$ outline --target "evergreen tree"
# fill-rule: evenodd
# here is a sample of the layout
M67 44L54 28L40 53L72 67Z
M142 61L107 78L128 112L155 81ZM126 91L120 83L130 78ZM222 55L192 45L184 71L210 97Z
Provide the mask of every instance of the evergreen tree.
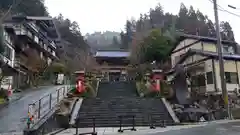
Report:
M20 3L17 7L12 10L12 14L19 14L31 16L47 16L48 14L47 10L44 4L44 0L1 0L0 3L0 9L2 9L4 11L8 10L10 6L14 4L15 3L21 2Z

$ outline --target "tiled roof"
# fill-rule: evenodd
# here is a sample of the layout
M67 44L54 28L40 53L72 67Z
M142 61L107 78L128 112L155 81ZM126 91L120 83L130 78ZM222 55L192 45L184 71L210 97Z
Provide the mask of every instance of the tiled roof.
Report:
M126 51L97 51L95 57L109 57L118 58L129 57L130 56L130 52Z
M197 54L196 55L204 56L208 57L212 59L218 59L218 54L217 52L205 51L194 49L189 49L187 53L185 53L177 63L177 64L181 64L187 57ZM240 55L238 54L223 54L223 59L226 60L231 60L240 61Z
M204 36L192 35L187 34L184 34L180 35L180 40L186 39L187 38L194 39L202 41L211 42L217 42L217 38L208 37ZM222 43L225 44L238 44L236 42L228 40L222 40Z
M177 41L174 45L172 49L169 53L172 53L177 46L178 46L180 42L186 39L195 39L197 44L198 41L199 42L203 41L204 42L208 42L217 43L217 39L215 38L202 36L194 35L186 34L179 32L178 31L179 37L178 36ZM235 46L238 44L237 42L228 40L223 40L221 41L223 45L224 44Z
M218 54L217 52L205 51L200 50L196 49L189 49L188 52L183 55L175 65L175 66L179 64L181 64L189 57L195 55L203 56L210 59L218 59ZM223 54L223 59L226 60L240 61L240 55L238 54ZM166 74L170 74L174 72L175 71L175 67L174 67L167 72L166 73Z

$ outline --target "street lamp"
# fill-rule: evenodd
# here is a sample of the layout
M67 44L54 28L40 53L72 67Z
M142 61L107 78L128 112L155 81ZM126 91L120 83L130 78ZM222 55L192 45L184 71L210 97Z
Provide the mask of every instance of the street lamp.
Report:
M233 9L240 10L240 8L234 7L236 6L228 5L228 7Z
M230 5L227 6L233 9L238 9L234 6Z

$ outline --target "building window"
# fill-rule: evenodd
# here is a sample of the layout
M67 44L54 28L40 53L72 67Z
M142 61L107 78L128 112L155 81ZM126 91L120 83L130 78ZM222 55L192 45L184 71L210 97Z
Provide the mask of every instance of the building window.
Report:
M44 49L47 50L47 46L48 45L44 44Z
M175 64L177 64L178 60L179 62L180 56L175 56L174 61L175 59Z
M27 31L27 35L31 38L33 38L33 34L29 31Z
M199 86L205 86L206 85L205 78L205 74L200 74L202 75L198 75L198 80Z
M192 83L193 86L196 87L202 86L206 86L205 78L205 74L198 74L200 75L193 76L191 77Z
M235 54L235 50L233 46L231 46L223 45L223 53L226 53Z
M47 50L49 52L51 52L51 48L48 47Z
M232 84L238 84L238 76L236 72L225 72L226 82Z
M208 72L206 73L207 79L207 84L213 84L213 72Z
M34 36L34 41L37 43L39 43L39 38L36 36Z
M12 49L7 46L4 46L4 50L3 55L4 56L10 60L12 59Z
M175 64L177 64L177 61L178 63L181 58L181 56L182 58L184 54L182 54L178 56L175 56L174 60L175 58Z

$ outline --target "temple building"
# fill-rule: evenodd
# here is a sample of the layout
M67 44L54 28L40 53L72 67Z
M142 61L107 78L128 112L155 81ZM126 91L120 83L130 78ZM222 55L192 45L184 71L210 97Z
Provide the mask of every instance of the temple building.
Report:
M126 74L127 69L126 71L127 66L129 63L130 52L122 50L116 50L110 51L100 50L96 52L94 57L99 65L99 67L95 67L99 70L104 74L105 74L105 78L106 76L108 80L119 80L121 76L122 75Z

